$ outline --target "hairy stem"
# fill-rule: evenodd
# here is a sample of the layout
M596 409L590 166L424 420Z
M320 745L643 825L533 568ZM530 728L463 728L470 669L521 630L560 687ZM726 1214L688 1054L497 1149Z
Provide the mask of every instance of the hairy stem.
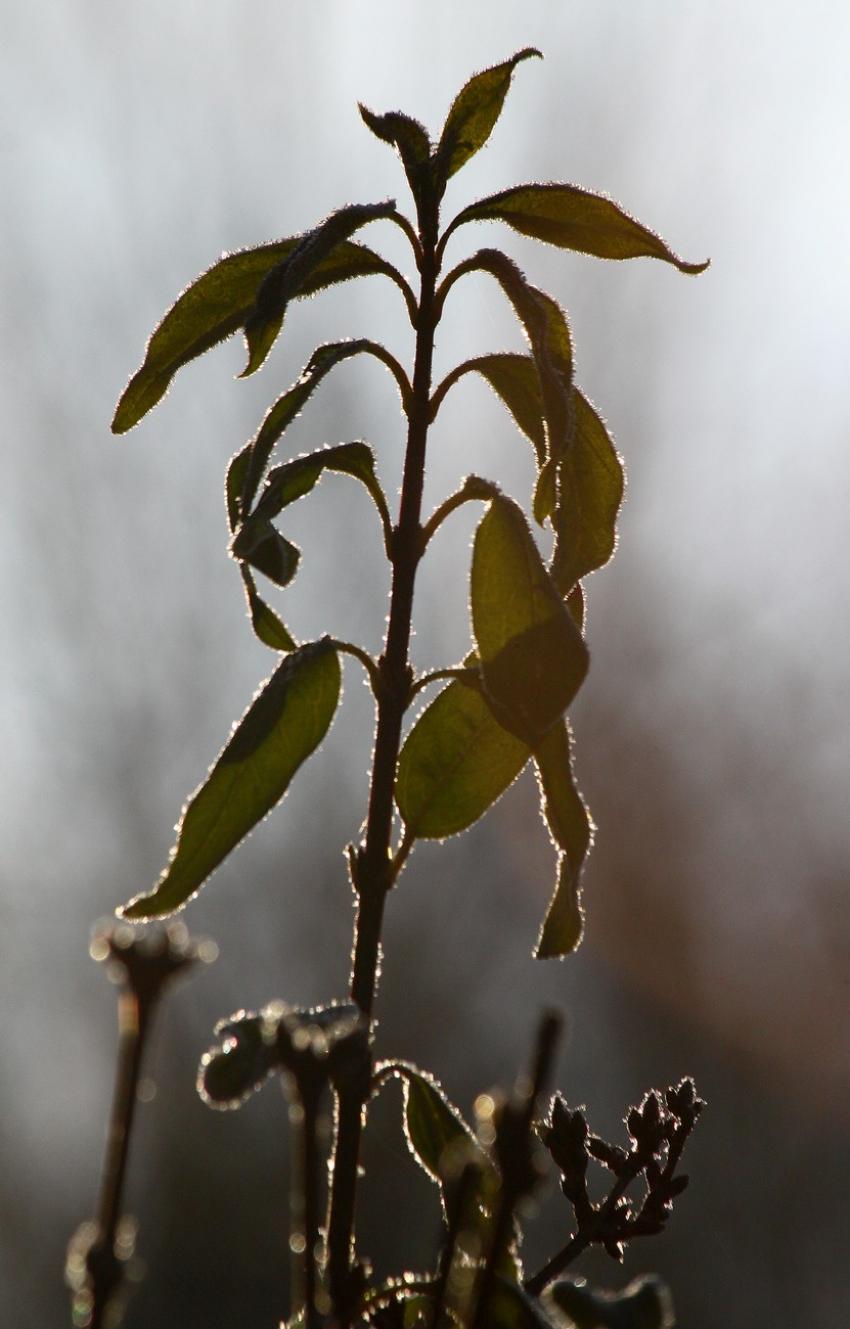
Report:
M422 551L421 511L431 385L435 314L437 218L436 213L421 226L421 288L416 320L416 349L408 423L408 434L399 515L391 546L392 579L389 620L385 648L378 665L377 720L365 837L352 866L357 899L350 996L371 1021L379 974L384 904L395 875L392 853L394 783L404 714L410 701L412 677L409 654L415 576ZM328 1259L331 1294L338 1317L344 1325L353 1313L349 1292L358 1161L364 1106L359 1094L339 1094L328 1227Z

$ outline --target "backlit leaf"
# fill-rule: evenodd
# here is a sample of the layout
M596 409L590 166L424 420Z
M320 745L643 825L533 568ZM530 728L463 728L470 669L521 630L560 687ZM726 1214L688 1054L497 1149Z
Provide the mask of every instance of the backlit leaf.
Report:
M504 403L518 427L532 442L539 466L544 463L546 455L546 439L542 411L539 377L533 361L528 355L504 352L486 355L464 362L449 373L434 394L434 413L450 388L463 376L474 371L485 379Z
M515 263L498 250L482 250L465 262L455 272L486 271L498 281L516 311L529 342L540 385L541 403L547 438L547 455L560 457L569 443L572 432L572 351L569 331L564 313L553 299L530 284Z
M579 579L606 563L614 551L616 540L616 522L624 492L624 475L621 461L602 420L590 402L577 390L574 395L575 431L573 443L562 458L558 470L558 504L551 518L556 537L552 566L552 576L562 594L566 596Z
M611 199L568 184L529 184L508 189L468 206L455 218L447 229L446 236L461 224L471 221L504 221L523 234L557 246L604 258L619 260L644 256L654 257L673 264L683 273L696 274L705 270L709 262L695 264L686 262L675 255L661 238L633 218Z
M119 912L127 919L161 918L182 907L196 893L216 867L283 796L297 770L325 737L338 703L340 690L340 665L328 639L302 646L288 655L265 684L235 728L225 748L201 786L194 793L184 809L171 859L153 891L135 898Z
M359 110L366 126L381 140L396 147L401 158L412 194L419 209L433 191L433 182L431 166L431 143L426 129L416 120L401 112L389 112L379 116L360 103Z
M374 470L374 456L367 444L358 441L325 448L299 457L273 469L270 473L256 507L247 524L260 523L276 516L286 507L311 491L325 469L349 475L361 481L371 496L385 522L390 522L386 500Z
M463 831L476 822L515 780L530 756L528 745L500 725L496 720L479 687L467 681L455 680L421 713L405 741L399 759L396 784L396 802L408 831L417 838L443 838Z
M215 1025L214 1035L219 1042L202 1055L196 1085L199 1095L208 1106L221 1110L231 1110L239 1107L261 1088L280 1067L274 1031L262 1012L240 1011Z
M568 724L564 722L553 726L534 753L541 799L541 809L553 840L559 851L556 889L545 918L535 952L538 958L561 957L576 949L581 939L583 927L583 912L581 907L580 875L593 838L593 825L587 808L576 786L572 769L571 737Z
M180 296L150 337L142 366L131 379L119 401L111 429L120 434L132 428L162 398L177 370L241 328L254 307L259 289L266 278L292 255L302 237L294 237L226 255L195 280ZM403 281L394 267L367 247L347 241L339 245L316 266L297 292L303 298L338 282L359 276L382 273L398 283Z
M404 1114L405 1134L411 1151L423 1170L435 1181L442 1185L452 1171L451 1156L460 1147L475 1146L474 1136L457 1109L450 1102L438 1082L433 1077L405 1064L403 1074Z
M262 521L257 520L247 523L240 528L231 545L233 556L241 562L247 563L266 576L279 587L287 587L294 577L300 560L300 550L279 533L268 520Z
M241 513L248 513L264 475L274 446L303 408L309 398L325 377L336 365L358 354L371 354L386 364L389 357L382 345L363 338L327 344L317 348L299 378L269 409L254 439L234 458L228 471L227 492L231 531L235 531Z
M493 499L475 534L471 578L472 621L487 698L494 706L497 718L533 746L566 710L584 678L589 663L586 646L542 560L521 510L513 501L502 496Z
M435 162L441 193L447 180L471 158L487 141L500 115L514 69L518 63L532 56L543 57L536 48L525 48L507 60L472 77L460 91L450 109L435 155Z
M312 230L304 234L293 249L265 275L257 291L256 298L245 322L245 337L248 350L248 362L241 376L245 377L255 372L264 362L280 330L288 302L302 293L317 271L358 229L372 221L392 216L396 210L394 201L379 204L367 205L352 204L337 210ZM352 277L360 275L354 264L348 275Z
M295 649L297 644L275 612L266 604L257 591L250 568L244 564L240 567L252 626L257 638L276 652L287 652Z

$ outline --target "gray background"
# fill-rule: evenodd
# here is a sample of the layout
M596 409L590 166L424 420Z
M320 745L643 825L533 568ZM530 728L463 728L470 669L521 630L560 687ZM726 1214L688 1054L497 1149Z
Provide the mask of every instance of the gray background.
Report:
M461 1104L515 1072L542 1004L562 1004L571 1026L558 1081L608 1131L645 1087L693 1071L711 1104L691 1153L693 1184L665 1238L632 1251L625 1271L591 1261L586 1271L616 1287L641 1268L665 1273L689 1329L775 1323L826 1329L847 1319L843 1195L848 1139L847 699L848 282L846 142L849 17L842 5L664 0L398 4L361 0L317 4L58 0L47 6L0 5L0 397L5 445L0 688L4 760L0 778L0 1324L31 1329L67 1319L60 1269L67 1234L92 1208L112 1075L114 997L86 954L90 924L154 880L166 856L176 815L274 659L252 638L225 539L222 469L320 341L370 334L409 358L411 339L392 286L370 279L297 306L263 373L236 385L243 352L236 340L185 370L156 412L120 441L107 432L115 401L164 308L223 251L302 231L341 203L405 196L400 165L361 125L355 104L413 112L437 132L453 94L471 72L535 43L547 58L521 66L492 143L451 184L445 211L519 180L567 179L609 192L689 259L714 261L697 281L651 261L608 265L526 243L498 228L469 228L452 242L455 259L481 244L501 244L570 311L580 383L604 413L626 458L630 483L618 558L589 584L592 669L575 710L579 774L600 829L586 878L587 936L578 957L557 966L528 958L550 889L551 857L528 775L468 837L417 853L389 907L378 1048L429 1065ZM347 663L345 703L327 743L274 819L254 834L184 916L191 929L217 937L220 961L170 1003L152 1067L159 1093L142 1112L129 1185L149 1274L129 1313L129 1327L269 1325L285 1311L285 1117L272 1087L238 1117L213 1116L193 1096L194 1067L216 1017L279 996L302 1004L344 994L351 906L340 850L362 819L372 711L356 665ZM378 650L387 600L377 529L366 498L340 477L294 509L287 528L305 555L283 613L302 640L329 629ZM406 1161L390 1095L371 1125L364 1247L386 1269L425 1264L438 1219L425 1184ZM466 381L447 402L433 439L427 503L474 469L527 496L532 455L482 385ZM399 485L403 429L392 381L378 366L362 361L339 368L286 439L290 452L361 436L375 445L388 493ZM465 570L474 515L459 514L439 537L418 589L415 658L421 666L454 663L467 649ZM494 285L475 277L453 294L436 352L441 371L466 354L522 345ZM551 1196L527 1245L530 1269L554 1249L566 1217ZM363 237L411 271L400 235L384 224Z

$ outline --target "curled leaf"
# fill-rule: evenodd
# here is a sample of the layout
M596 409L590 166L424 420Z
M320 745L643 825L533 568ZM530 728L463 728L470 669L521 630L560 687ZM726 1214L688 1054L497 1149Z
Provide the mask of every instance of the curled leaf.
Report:
M534 953L536 958L560 958L574 951L581 941L584 917L581 905L580 875L593 838L593 823L574 779L569 725L565 721L552 728L534 752L541 802L541 810L553 841L559 851L556 888L547 912Z
M472 221L503 221L522 234L556 246L599 257L618 260L644 256L654 257L672 264L685 274L697 274L707 269L708 261L694 264L680 259L659 236L637 221L611 199L569 184L524 184L501 192L470 205L457 215L447 229L445 238L460 225Z
M431 143L427 132L420 122L401 112L389 112L379 116L360 103L359 110L363 121L375 136L384 142L396 147L401 158L412 194L419 210L432 197L434 185L431 164Z
M302 237L293 237L226 255L188 286L163 318L149 340L142 365L129 382L118 403L112 425L113 433L125 433L161 400L178 369L242 328L253 308L264 279L292 256ZM405 283L393 266L367 247L348 241L338 246L315 267L297 293L302 298L351 277L383 274L405 287Z
M323 264L328 262L355 231L372 221L392 216L396 210L394 200L380 204L366 205L352 204L337 210L312 230L300 237L295 247L265 275L257 291L255 301L245 322L245 338L248 350L248 362L241 376L245 377L255 372L264 362L280 330L288 303L302 292ZM358 265L338 254L337 263L340 273L336 280L359 276Z
M210 1107L225 1110L238 1108L280 1068L277 1046L277 1023L264 1012L250 1012L242 1010L216 1024L214 1035L219 1042L202 1056L197 1079L197 1088L200 1096Z
M232 554L241 562L247 563L265 575L278 587L287 587L294 577L300 560L300 552L297 547L280 534L268 520L255 520L241 526L231 545Z
M325 470L346 474L361 481L374 501L385 526L390 526L390 518L385 496L375 473L373 451L367 444L358 441L325 448L297 458L273 469L269 475L264 489L247 524L262 523L276 516L288 505L310 492Z
M178 837L168 865L152 892L134 898L118 912L122 917L133 919L164 917L180 908L197 892L217 866L283 796L297 770L325 737L338 704L341 682L339 660L328 639L304 645L288 655L264 685L241 720L206 779L189 799L178 827Z
M370 354L385 364L393 371L405 402L410 390L406 378L394 358L378 343L363 338L326 344L315 351L296 383L277 399L265 416L257 434L231 461L227 481L227 502L231 531L235 532L241 514L248 513L264 476L273 448L327 374L338 364L359 354Z

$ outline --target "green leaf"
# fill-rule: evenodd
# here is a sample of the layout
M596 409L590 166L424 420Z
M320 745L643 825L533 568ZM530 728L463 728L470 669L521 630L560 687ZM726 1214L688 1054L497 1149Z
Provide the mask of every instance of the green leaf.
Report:
M501 496L494 498L475 535L471 577L472 625L479 653L486 695L500 721L533 747L565 711L575 695L588 669L588 651L571 615L543 563L521 509L511 500Z
M294 577L300 560L300 550L278 532L268 520L251 520L240 528L231 544L231 551L234 557L242 563L247 563L265 575L278 587L287 587Z
M469 681L454 680L419 716L402 747L397 770L396 801L408 832L416 838L443 838L460 832L475 823L516 779L530 757L528 745L497 722L479 687Z
M198 278L180 296L150 337L142 366L131 379L119 401L111 429L116 433L126 432L160 401L178 369L237 331L251 312L264 279L288 260L301 239L294 237L226 255ZM348 278L383 273L404 288L404 281L393 266L369 248L348 241L338 246L317 265L297 293L302 298Z
M567 595L582 577L605 564L613 554L616 542L616 522L624 493L624 475L621 460L601 418L592 405L579 391L574 392L575 427L574 441L561 460L558 470L558 502L552 518L556 539L552 565L552 576L562 594Z
M420 122L401 112L389 112L379 116L359 103L360 114L368 128L382 141L396 147L401 158L414 200L419 210L433 192L434 185L431 167L431 144L427 131Z
M440 385L434 397L433 414L450 388L463 376L474 371L484 378L506 406L517 426L532 443L539 466L544 464L546 456L546 436L542 412L539 377L532 359L526 355L506 352L487 355L466 361L450 372Z
M370 354L386 364L390 357L381 345L368 339L355 339L323 345L314 352L299 378L271 407L264 418L257 434L231 462L227 480L227 499L231 530L235 532L241 514L249 511L266 470L274 446L330 370L340 363L359 354Z
M517 265L498 250L482 250L457 268L455 273L479 270L488 272L498 281L516 311L528 339L539 379L541 402L547 437L547 456L560 458L570 441L573 429L572 404L572 378L573 370L571 340L564 313L551 297L529 284Z
M393 216L396 211L395 203L391 200L381 204L365 205L353 204L339 209L313 229L302 236L292 251L266 274L259 287L254 304L245 322L245 337L248 350L248 362L240 377L250 376L263 364L281 328L286 308L290 300L303 293L316 272L355 231L372 221ZM348 276L362 275L353 269Z
M480 1149L471 1130L456 1107L451 1103L436 1079L412 1066L399 1062L399 1071L403 1079L405 1136L412 1154L429 1177L442 1186L456 1176L456 1164L459 1150L464 1154L469 1148Z
M532 56L543 57L538 49L529 47L520 51L509 59L474 76L466 83L452 104L434 158L440 194L448 179L468 161L487 141L499 117L511 80L514 69L518 63Z
M564 722L553 727L534 753L541 798L541 809L554 843L559 850L556 888L544 921L535 951L536 958L552 958L566 956L578 947L583 933L583 911L581 905L580 875L593 838L593 825L587 808L575 783L572 765L571 738L568 724Z
M215 1025L214 1035L219 1042L202 1056L196 1083L199 1095L208 1106L221 1110L235 1110L263 1086L272 1074L281 1068L274 1029L263 1012L240 1011Z
M374 501L385 524L390 525L390 518L385 497L374 470L374 456L370 446L358 441L325 448L299 457L271 470L257 505L246 524L250 526L256 521L261 523L276 516L287 506L311 491L325 469L348 475L361 481Z
M672 264L685 274L697 274L708 268L708 261L696 264L686 262L675 255L661 238L634 219L612 200L569 184L528 184L508 189L470 205L454 218L446 232L446 237L461 224L472 221L504 221L522 234L561 247L604 258L619 260L643 256L654 257Z
M302 646L287 656L265 684L234 729L230 739L203 784L192 795L183 812L171 860L152 892L134 898L118 912L128 919L161 918L182 907L198 891L215 868L284 795L296 771L321 742L329 728L340 697L340 662L328 639Z
M277 652L288 652L295 649L297 644L280 619L258 594L252 574L247 565L242 564L240 568L253 630L260 641Z
M284 508L310 492L325 469L347 474L361 481L377 506L385 531L389 530L391 522L385 498L374 470L374 459L371 449L363 442L353 442L323 449L297 458L276 468L270 473L264 490L254 511L239 527L231 544L231 553L241 563L250 565L263 573L278 586L284 587L293 580L300 558L300 551L274 528L271 521ZM249 593L249 605L253 608Z
M242 497L251 461L253 441L249 441L242 449L231 458L227 468L225 484L225 500L229 527L231 535L235 534L241 521Z

